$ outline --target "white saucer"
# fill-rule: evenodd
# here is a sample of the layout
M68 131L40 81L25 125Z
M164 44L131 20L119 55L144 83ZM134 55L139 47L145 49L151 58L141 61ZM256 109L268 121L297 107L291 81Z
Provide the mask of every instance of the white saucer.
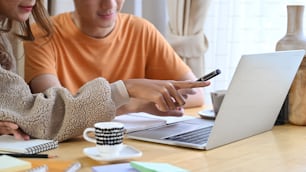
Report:
M98 149L96 147L92 147L84 148L83 150L84 154L91 158L92 159L99 161L115 161L129 159L133 158L140 157L142 156L142 152L130 146L124 144L122 145L123 147L121 151L116 155L103 154L99 153Z
M198 112L198 113L202 118L207 119L211 119L211 120L215 119L215 114L213 110L209 109L205 110L203 110Z

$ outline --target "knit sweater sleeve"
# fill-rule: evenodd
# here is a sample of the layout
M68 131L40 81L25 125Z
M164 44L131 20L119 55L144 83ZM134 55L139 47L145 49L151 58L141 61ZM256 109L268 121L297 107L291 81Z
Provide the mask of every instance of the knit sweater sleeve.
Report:
M111 98L115 96L111 93L112 88L109 83L103 78L98 78L89 82L82 87L76 95L72 95L66 88L51 88L42 93L36 94L32 94L28 86L21 77L13 73L0 68L0 120L13 122L17 123L24 132L35 138L52 139L63 141L73 137L81 135L84 129L88 127L92 127L94 123L102 121L110 121L115 117L117 104ZM124 103L123 101L118 104Z

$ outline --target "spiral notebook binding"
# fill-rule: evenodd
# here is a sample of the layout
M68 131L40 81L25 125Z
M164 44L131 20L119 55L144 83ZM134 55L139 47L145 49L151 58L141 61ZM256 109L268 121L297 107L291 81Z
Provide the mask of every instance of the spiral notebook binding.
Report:
M30 154L34 154L46 151L52 149L54 149L58 147L58 141L52 141L54 142L50 142L34 146L27 148L26 149L26 153Z

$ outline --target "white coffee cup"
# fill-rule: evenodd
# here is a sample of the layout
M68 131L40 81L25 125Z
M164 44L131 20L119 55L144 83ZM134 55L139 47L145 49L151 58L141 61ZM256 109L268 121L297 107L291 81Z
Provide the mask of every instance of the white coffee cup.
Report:
M211 99L213 108L215 115L216 117L218 112L219 111L221 104L226 93L226 90L218 90L211 92Z
M96 144L96 146L101 154L110 154L114 155L119 153L122 147L122 145L124 134L124 126L122 123L116 122L100 122L95 124L94 123L94 128L86 128L83 133L83 138L88 141ZM94 133L95 137L93 137L88 134L93 133Z

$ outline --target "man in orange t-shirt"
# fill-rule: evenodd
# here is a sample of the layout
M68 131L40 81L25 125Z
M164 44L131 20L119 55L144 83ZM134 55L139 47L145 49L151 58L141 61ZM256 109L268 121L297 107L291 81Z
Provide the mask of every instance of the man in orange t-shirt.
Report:
M188 66L181 60L164 38L151 23L141 18L128 14L119 13L125 0L93 0L89 1L79 0L74 0L75 7L75 11L58 15L52 18L54 25L54 35L50 38L39 38L32 42L25 42L24 45L26 58L25 61L25 78L34 93L43 91L50 87L63 86L69 89L72 93L76 93L79 88L87 82L97 77L104 77L110 82L133 78L143 78L165 80L196 80L195 76ZM176 115L182 112L181 108L175 111L163 112L158 111L154 105L143 100L133 99L130 103L124 106L117 111L118 114L142 111L160 115ZM186 107L201 106L204 102L204 97L201 89L195 89L195 95L188 95ZM41 35L41 29L36 24L32 27L34 35Z

